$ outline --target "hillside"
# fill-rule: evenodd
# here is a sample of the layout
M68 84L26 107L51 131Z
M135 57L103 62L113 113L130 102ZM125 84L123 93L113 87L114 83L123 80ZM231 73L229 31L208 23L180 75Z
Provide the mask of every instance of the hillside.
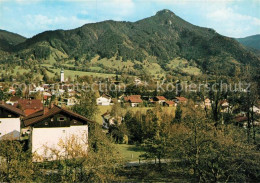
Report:
M256 54L260 56L260 36L259 34L257 35L250 36L243 38L237 38L236 40L240 42L242 44L247 47L252 51L256 53Z
M26 38L20 35L13 33L3 30L0 30L0 50L3 51L11 51L14 46L25 41L26 39Z
M260 50L260 34L256 35L250 36L243 38L237 38L238 41L245 46Z
M153 16L136 22L119 22L111 20L97 23L87 24L81 27L71 30L66 30L47 31L37 35L15 46L11 51L17 60L22 60L28 62L35 62L57 64L70 64L73 66L84 67L88 66L115 73L120 71L129 73L145 69L150 71L149 67L159 67L156 73L167 72L175 72L176 67L171 67L177 60L181 60L181 64L186 68L193 67L205 72L215 72L216 68L220 68L226 74L233 73L234 65L241 64L250 64L255 66L259 66L260 61L255 55L246 49L234 39L222 36L214 31L213 29L200 27L191 24L182 19L169 10L161 10ZM115 63L113 68L108 69L106 61ZM115 65L121 65L121 67Z

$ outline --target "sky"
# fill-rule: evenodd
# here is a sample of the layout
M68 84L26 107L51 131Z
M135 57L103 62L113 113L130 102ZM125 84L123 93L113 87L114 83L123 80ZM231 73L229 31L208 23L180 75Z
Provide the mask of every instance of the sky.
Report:
M239 38L257 34L260 34L260 0L0 0L0 29L20 34L28 38L44 31L51 30L62 29L66 30L76 28L88 23L100 22L106 20L129 21L133 22L141 19L155 15L157 11L164 9L168 9L175 13L176 15L193 24L204 27L212 28L222 35Z

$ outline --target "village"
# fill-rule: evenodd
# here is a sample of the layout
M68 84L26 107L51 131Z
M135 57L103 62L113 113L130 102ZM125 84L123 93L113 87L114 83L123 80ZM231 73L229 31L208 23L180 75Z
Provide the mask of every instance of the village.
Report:
M0 0L0 155L0 183L49 182L74 182L196 182L260 182L260 36L259 32L260 18L259 10L260 1L216 1L195 0L183 2L179 0L169 1L159 1L115 0L111 1L85 0L34 0Z
M1 101L0 108L0 140L28 140L28 147L34 155L34 161L55 160L55 155L49 151L46 152L46 148L55 148L62 152L64 151L58 145L60 140L63 139L69 138L73 135L80 137L82 144L87 144L89 124L97 123L97 122L90 120L83 116L71 111L71 107L78 104L81 99L81 94L78 90L73 90L71 85L64 83L64 73L61 69L60 78L60 87L55 90L48 84L44 84L43 87L33 87L29 92L29 98L23 98L16 95L16 91L12 88L7 89L9 98L5 101ZM110 107L103 113L98 114L102 120L98 122L104 130L104 134L112 126L116 124L119 125L124 122L124 116L119 116L111 113L112 105L118 105L121 107L138 108L143 109L152 109L157 106L173 109L172 113L180 106L185 106L189 101L189 99L182 96L169 100L163 96L155 96L147 97L139 95L122 95L117 98L113 98L108 93L103 93L96 98L96 105ZM235 115L233 119L235 125L247 128L248 120L246 113L242 111ZM204 101L196 102L194 104L194 108L199 108L207 110L211 110L211 105L215 105L209 98L205 98ZM227 113L232 114L233 107L229 103L227 100L220 100L220 112L224 114ZM256 116L260 116L260 110L257 106L253 106L252 110ZM62 98L60 100L51 100L53 96ZM259 126L259 121L255 120L253 125ZM35 93L42 98L41 99L33 97ZM147 107L143 104L145 103Z

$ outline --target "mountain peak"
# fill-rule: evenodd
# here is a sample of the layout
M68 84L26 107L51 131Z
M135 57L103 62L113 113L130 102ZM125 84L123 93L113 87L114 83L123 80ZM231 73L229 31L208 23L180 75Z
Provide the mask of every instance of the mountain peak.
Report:
M164 9L159 11L155 14L158 15L167 15L165 14L171 15L175 15L172 11L167 9Z

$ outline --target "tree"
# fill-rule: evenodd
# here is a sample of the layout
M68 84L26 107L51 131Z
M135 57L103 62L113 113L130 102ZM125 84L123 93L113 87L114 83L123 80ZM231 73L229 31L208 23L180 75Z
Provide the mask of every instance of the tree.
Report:
M107 182L116 181L120 178L115 175L117 175L116 170L120 168L121 163L122 163L120 155L115 146L111 141L102 131L102 130L98 124L91 124L90 126L88 142L83 143L78 143L82 137L77 136L73 136L68 139L60 141L59 146L65 149L62 156L58 152L56 157L58 161L53 162L52 168L53 167L60 169L56 175L56 180L51 181L74 182ZM55 154L56 150L51 149ZM51 177L55 175L49 176Z
M196 181L205 182L218 182L243 181L251 180L255 181L259 180L259 161L260 153L255 150L255 146L250 145L246 143L245 133L240 129L232 125L218 125L218 128L215 127L215 121L206 117L204 110L196 109L191 105L184 113L183 123L179 124L173 124L170 130L175 132L169 135L169 141L171 144L168 153L172 156L172 160L177 158L186 165L185 167L188 172L192 171Z
M83 116L84 116L89 119L93 120L95 119L95 115L99 112L98 105L97 107L95 93L92 91L82 91L79 100L79 104L74 105L72 108L73 111Z
M180 123L182 119L182 110L180 104L178 104L175 112L175 117L173 121L173 123Z
M4 101L7 100L8 96L4 91L0 89L0 101Z
M7 140L1 140L0 143L0 174L0 181L3 182L31 182L33 178L37 173L36 172L36 166L33 166L29 152L24 152L23 148L23 144L17 141Z

